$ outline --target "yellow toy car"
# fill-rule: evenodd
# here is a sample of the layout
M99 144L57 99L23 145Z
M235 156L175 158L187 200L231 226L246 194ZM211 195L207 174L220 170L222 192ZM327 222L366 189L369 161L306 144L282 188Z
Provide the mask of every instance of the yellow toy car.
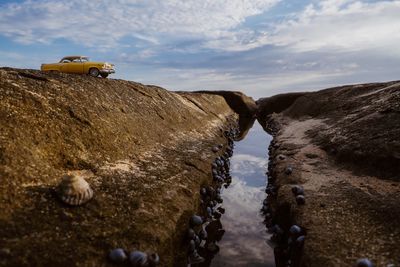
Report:
M115 69L113 64L110 64L106 62L91 62L88 57L82 56L68 56L61 59L59 63L41 64L41 71L57 71L66 73L88 74L94 77L100 76L104 78L107 78L109 74L115 73Z

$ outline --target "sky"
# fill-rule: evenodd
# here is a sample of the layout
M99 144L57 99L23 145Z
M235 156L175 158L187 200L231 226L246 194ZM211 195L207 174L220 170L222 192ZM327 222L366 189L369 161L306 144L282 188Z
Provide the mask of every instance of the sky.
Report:
M96 61L106 61L116 65L116 73L110 77L157 85L172 90L239 90L255 98L296 91L309 91L347 84L400 80L400 1L394 0L235 0L76 0L63 1L55 0L0 0L0 66L39 69L41 63L57 62L65 55L85 55Z

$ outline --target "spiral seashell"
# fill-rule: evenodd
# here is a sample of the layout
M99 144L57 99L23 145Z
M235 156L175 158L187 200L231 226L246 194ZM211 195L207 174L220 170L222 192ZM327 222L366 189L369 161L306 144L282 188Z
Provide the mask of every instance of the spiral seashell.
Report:
M56 190L58 195L63 202L74 206L81 205L85 203L90 200L93 196L93 192L89 185L81 175L71 175L65 175Z
M148 265L148 258L147 254L141 251L132 251L129 256L129 260L132 266L135 267L144 267Z

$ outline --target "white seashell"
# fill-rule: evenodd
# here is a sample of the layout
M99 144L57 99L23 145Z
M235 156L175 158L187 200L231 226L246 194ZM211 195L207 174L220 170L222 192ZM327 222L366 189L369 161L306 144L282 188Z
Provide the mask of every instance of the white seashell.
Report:
M93 196L93 192L89 185L82 176L74 174L64 176L62 181L59 185L56 190L58 195L62 201L70 205L81 205L85 203L90 200Z

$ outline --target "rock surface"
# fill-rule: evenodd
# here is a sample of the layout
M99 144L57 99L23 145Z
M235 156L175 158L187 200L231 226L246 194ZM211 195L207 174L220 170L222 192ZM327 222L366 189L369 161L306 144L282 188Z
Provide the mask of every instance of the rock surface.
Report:
M286 232L293 223L299 225L306 230L304 253L301 266L353 266L358 258L368 258L377 266L400 265L400 196L400 82L390 82L338 87L311 93L287 94L259 100L259 120L274 137L275 143L271 157L272 170L270 174L275 181L279 192L273 203L274 219ZM305 205L298 206L291 189L295 184L304 186ZM291 175L286 175L285 170L289 165L294 167ZM285 155L285 160L277 160L277 155ZM271 105L275 100L286 106Z
M229 117L238 117L223 97L216 95L192 93L173 93L159 87L120 80L104 79L85 76L51 73L42 73L38 71L2 68L0 72L0 119L1 123L0 154L0 249L7 252L0 259L0 266L108 266L107 253L118 246L128 251L139 250L159 253L163 266L175 266L174 262L185 256L186 250L179 254L180 241L189 217L197 210L200 186L209 183L212 178L210 165L215 156L211 149L214 145L226 143L223 133ZM94 197L86 204L76 207L70 207L57 200L54 189L66 173L77 173L84 177L94 191Z

